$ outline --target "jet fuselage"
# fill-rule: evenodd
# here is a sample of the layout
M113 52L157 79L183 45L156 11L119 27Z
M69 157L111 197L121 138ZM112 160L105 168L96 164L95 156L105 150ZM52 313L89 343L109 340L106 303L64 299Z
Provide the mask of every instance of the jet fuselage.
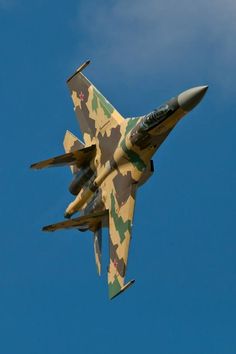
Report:
M97 199L96 192L109 175L119 166L130 163L129 159L138 166L137 172L135 178L136 183L138 183L145 171L150 165L150 159L180 119L196 106L200 101L204 95L208 87L206 86L200 86L188 90L169 100L158 108L142 117L130 118L128 124L132 128L126 129L126 134L122 137L115 153L115 158L112 162L108 161L102 169L99 165L99 175L97 172L96 163L92 170L89 166L84 170L82 169L75 177L70 186L70 192L76 196L75 200L68 206L64 215L66 218L70 218L73 214L80 210L92 200L93 211L97 211L103 208L102 198L100 195L98 204Z

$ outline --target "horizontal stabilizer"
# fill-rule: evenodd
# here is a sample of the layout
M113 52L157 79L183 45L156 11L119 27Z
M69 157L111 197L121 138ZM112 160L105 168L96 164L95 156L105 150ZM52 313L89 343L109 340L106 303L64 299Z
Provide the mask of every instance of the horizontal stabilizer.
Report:
M41 169L51 167L56 167L70 165L74 165L78 167L80 167L86 163L91 161L91 159L95 156L96 150L96 145L91 145L91 146L83 148L73 152L71 152L55 157L36 163L32 164L30 167L33 169Z
M102 223L104 217L108 214L107 210L105 210L105 211L93 213L92 214L84 215L80 217L68 220L63 221L55 224L49 225L46 226L42 228L42 231L47 231L52 232L57 230L66 229L76 228L81 230L86 229L94 230L95 231L98 227L98 225Z
M120 294L130 287L133 283L134 285L135 280L132 280L127 283L121 288L117 287L116 289L112 288L112 291L109 291L109 295L110 299L113 299Z

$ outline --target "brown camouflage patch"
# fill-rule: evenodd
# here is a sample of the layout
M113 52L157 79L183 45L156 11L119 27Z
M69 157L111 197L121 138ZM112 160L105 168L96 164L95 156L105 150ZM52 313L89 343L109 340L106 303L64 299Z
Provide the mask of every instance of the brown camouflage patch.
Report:
M119 142L121 138L121 134L120 127L118 126L116 127L111 129L110 136L109 135L108 137L106 132L103 137L101 133L98 133L98 142L100 149L101 153L101 157L100 161L103 166L107 161L109 161L114 164L114 153L117 148Z

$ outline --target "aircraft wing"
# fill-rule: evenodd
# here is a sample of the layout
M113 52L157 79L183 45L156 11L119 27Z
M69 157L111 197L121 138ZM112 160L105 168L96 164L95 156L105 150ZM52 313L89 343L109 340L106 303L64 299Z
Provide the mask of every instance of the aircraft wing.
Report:
M106 186L106 191L109 195L106 199L106 208L109 209L109 253L110 258L108 270L108 277L109 297L111 299L118 295L134 283L134 280L130 281L125 285L125 278L127 267L128 256L131 237L132 224L135 204L135 195L136 185L131 183L131 178L129 174L123 176L119 175L119 180L117 180L118 174L113 180L112 184L108 183ZM110 184L111 188L108 188Z
M80 71L89 63L87 62L80 67L67 81L72 100L74 104L74 108L86 146L93 143L99 133L103 136L105 132L110 130L121 124L124 119L112 105L108 101L95 87Z

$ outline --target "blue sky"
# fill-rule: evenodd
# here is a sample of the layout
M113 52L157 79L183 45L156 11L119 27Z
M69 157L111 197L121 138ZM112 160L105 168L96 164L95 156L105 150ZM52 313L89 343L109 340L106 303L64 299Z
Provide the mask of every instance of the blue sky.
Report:
M184 0L90 1L0 0L1 71L1 149L2 153L0 193L1 198L0 277L0 354L64 354L73 353L90 354L125 353L200 354L232 354L236 352L236 281L235 185L236 177L235 154L235 109L236 6L234 1L190 1ZM40 231L42 226L62 219L65 207L72 199L67 189L71 177L69 169L53 169L36 172L28 169L32 162L63 153L62 142L66 128L80 136L65 80L88 57L93 61L85 73L124 116L134 116L148 112L169 98L192 86L209 84L209 90L200 105L179 123L155 156L155 174L138 193L127 279L136 279L135 285L113 301L108 301L106 284L107 244L107 232L104 233L104 274L99 280L95 270L91 235L73 231L44 234Z

